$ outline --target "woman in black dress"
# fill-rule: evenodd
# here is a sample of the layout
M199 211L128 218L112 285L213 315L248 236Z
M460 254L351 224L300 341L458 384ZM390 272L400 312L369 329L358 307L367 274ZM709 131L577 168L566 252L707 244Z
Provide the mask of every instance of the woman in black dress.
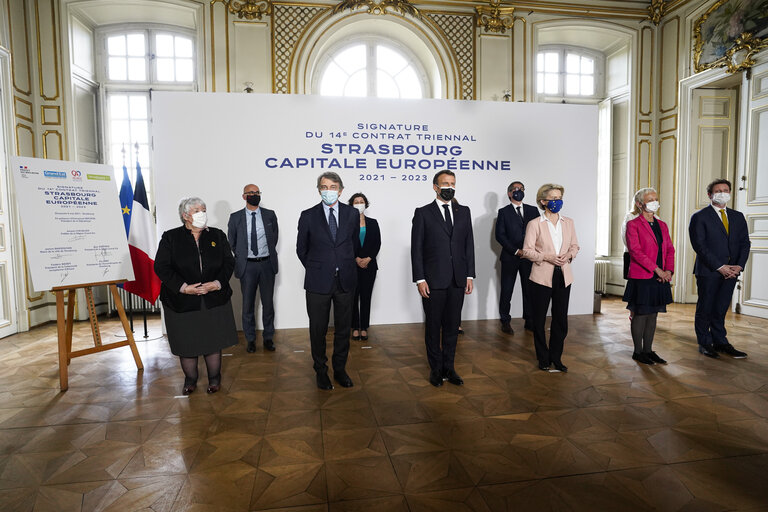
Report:
M349 200L349 204L359 210L360 218L358 236L354 242L355 260L357 264L358 282L353 302L352 335L352 340L368 340L368 331L370 319L371 298L378 268L376 258L381 246L380 230L376 220L363 214L369 205L369 201L363 193L354 193Z
M206 205L199 197L184 198L179 204L179 215L184 225L163 233L155 258L155 272L162 282L160 298L163 305L167 335L172 353L178 356L185 376L183 394L190 394L195 390L198 377L198 356L204 356L208 377L207 393L215 393L221 388L221 349L237 344L237 333L230 298L233 293L228 283L234 268L234 259L225 232L207 225Z

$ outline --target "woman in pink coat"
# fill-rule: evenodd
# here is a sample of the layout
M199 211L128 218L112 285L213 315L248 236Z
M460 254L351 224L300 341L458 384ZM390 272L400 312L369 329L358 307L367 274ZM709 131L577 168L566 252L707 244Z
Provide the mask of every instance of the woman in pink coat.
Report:
M650 365L667 363L652 350L658 312L666 312L666 305L672 302L670 282L674 271L674 248L670 238L668 226L655 215L660 206L656 190L652 188L642 188L634 195L634 212L639 216L628 222L626 230L626 241L630 259L627 284L623 299L631 313L631 330L634 346L633 359L641 363Z

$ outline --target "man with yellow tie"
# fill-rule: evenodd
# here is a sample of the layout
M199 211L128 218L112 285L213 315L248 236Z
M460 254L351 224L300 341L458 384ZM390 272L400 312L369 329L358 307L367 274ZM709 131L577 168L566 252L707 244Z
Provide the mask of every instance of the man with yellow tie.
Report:
M731 198L731 183L725 179L718 179L707 185L707 192L712 204L694 213L690 220L689 233L692 246L696 254L694 269L697 283L698 297L695 316L695 329L700 353L710 358L718 358L720 353L724 353L734 358L746 358L747 354L734 348L726 338L725 317L730 308L733 292L739 275L744 269L751 248L747 224L743 214L726 206Z

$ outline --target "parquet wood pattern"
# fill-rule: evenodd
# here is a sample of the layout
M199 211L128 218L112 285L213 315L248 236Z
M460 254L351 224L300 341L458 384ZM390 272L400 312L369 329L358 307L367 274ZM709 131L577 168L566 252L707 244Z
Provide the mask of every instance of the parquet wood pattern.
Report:
M536 367L531 334L522 330L521 320L513 320L514 336L503 335L496 321L464 321L456 361L465 386L429 386L421 325L373 326L368 343L352 342L348 371L356 386L327 392L315 388L306 329L277 331L275 352L247 354L241 342L224 359L222 392L205 395L205 371L201 361L201 388L189 397L180 397L183 375L165 340L137 342L146 369L138 374L127 348L72 361L69 391L59 393L55 325L0 340L0 509L4 511L367 511L617 511L668 510L673 511L768 510L768 321L730 314L727 319L731 342L751 356L745 360L710 360L698 354L693 329L693 306L675 304L659 318L655 348L670 364L645 368L634 362L625 304L614 298L603 302L603 315L572 316L564 357L568 374L540 372ZM75 349L91 343L88 323L75 328ZM105 338L118 334L120 323L109 319L102 324Z

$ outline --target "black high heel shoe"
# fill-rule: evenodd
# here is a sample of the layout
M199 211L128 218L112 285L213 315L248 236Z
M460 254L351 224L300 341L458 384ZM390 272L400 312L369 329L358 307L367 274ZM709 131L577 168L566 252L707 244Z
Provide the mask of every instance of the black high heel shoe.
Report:
M361 330L361 334L360 339L364 341L366 341L370 338L369 337L367 334L363 335Z
M352 340L357 341L358 341L362 338L361 337L359 333L359 329L357 335L353 335L351 336Z
M216 393L220 390L221 378L221 374L217 375L218 376L209 377L209 384L207 388L207 393L210 394Z
M195 391L196 387L196 380L194 380L190 378L185 378L185 381L183 389L183 393L184 395L188 395Z

